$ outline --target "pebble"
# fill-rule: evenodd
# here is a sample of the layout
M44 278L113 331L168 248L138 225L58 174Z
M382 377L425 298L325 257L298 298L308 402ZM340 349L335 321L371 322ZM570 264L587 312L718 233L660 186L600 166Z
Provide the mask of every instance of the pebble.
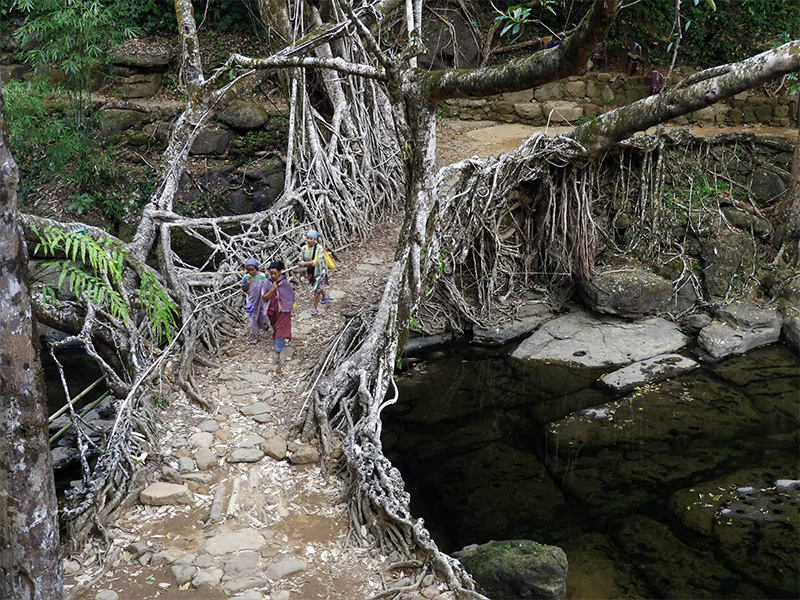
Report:
M214 438L212 434L207 432L200 432L194 434L190 436L189 440L192 445L196 447L203 447L210 448L214 442Z
M178 464L178 468L179 472L184 474L193 472L195 469L195 461L188 457L184 457L179 459Z
M319 453L317 448L307 444L303 444L297 448L297 449L290 457L290 461L294 464L308 464L317 463L319 460Z
M200 554L194 561L193 565L202 568L206 568L213 567L215 563L215 558L208 554Z
M261 373L255 372L251 372L246 374L238 376L242 379L254 383L260 383L264 384L269 383L274 379L267 375Z
M157 482L149 486L140 493L140 503L147 505L156 506L180 504L186 504L190 503L190 493L187 485L179 485L162 482Z
M192 587L196 588L207 587L215 587L219 585L223 575L223 570L216 568L205 571L200 571L196 572L192 579Z
M236 413L236 408L232 406L224 406L219 408L219 413L228 416Z
M257 574L257 575L245 578L237 579L226 579L223 583L223 588L232 593L235 593L243 591L256 587L262 587L266 582L266 577L262 574Z
M174 561L174 566L184 566L193 564L197 557L195 554L188 553L183 555Z
M173 565L169 570L170 573L178 586L180 586L190 582L197 570L197 568L193 566L179 566Z
M95 597L95 600L118 600L119 597L117 593L110 589L106 589L98 592Z
M263 600L264 597L262 593L258 591L252 590L244 593L235 597L236 600ZM275 600L276 596L272 594L270 599Z
M214 437L222 442L226 442L230 440L232 436L231 431L227 428L221 428L214 432Z
M273 436L262 442L259 447L268 456L269 456L275 460L283 460L287 454L287 445L284 439L277 436Z
M225 562L224 569L225 574L229 576L248 575L259 570L260 562L260 556L258 552L250 550L238 553L234 555Z
M182 478L180 474L177 470L172 467L168 466L164 466L162 469L162 480L172 483L179 484L183 483Z
M307 567L307 563L303 560L298 558L289 558L280 561L274 564L270 565L267 571L267 576L269 579L276 580L284 578L302 571Z
M267 440L261 436L253 434L247 436L239 442L239 446L243 448L247 448L259 446L263 442Z
M244 463L257 462L264 458L265 454L260 448L241 448L233 451L227 459L227 463Z
M218 459L217 455L208 448L199 448L194 456L198 470L206 470L217 465Z
M156 553L152 555L151 564L153 566L159 566L167 564L171 564L175 560L171 553L167 551L161 551Z
M243 550L259 550L267 545L265 537L253 528L244 528L238 530L219 534L210 538L205 542L204 549L208 554L217 555L229 554Z
M207 484L213 480L213 476L208 473L191 473L185 475L185 479L187 480L187 484L191 482L194 483L198 483Z
M207 432L212 433L216 431L220 428L219 424L216 420L211 419L201 422L197 427L203 432Z
M81 568L81 564L77 561L68 559L63 561L63 572L64 576L69 576L73 575L78 572Z
M253 416L271 411L272 407L268 404L263 402L257 402L259 403L254 403L241 408L240 411L244 416Z

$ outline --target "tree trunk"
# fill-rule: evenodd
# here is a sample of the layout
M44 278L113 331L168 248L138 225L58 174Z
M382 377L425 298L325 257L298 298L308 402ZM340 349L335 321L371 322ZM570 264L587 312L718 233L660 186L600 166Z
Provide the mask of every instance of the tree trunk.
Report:
M10 600L58 600L63 596L61 566L59 560L59 533L52 461L47 436L47 424L40 362L33 341L33 328L27 282L25 278L25 249L17 222L17 199L18 169L5 143L5 127L2 93L0 88L0 572L0 597Z

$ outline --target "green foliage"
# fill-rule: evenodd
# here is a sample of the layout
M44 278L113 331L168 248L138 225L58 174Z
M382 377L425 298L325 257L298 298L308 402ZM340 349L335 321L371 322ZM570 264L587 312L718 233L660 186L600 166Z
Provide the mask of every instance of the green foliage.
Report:
M149 271L144 271L141 276L140 295L141 304L147 314L153 335L159 340L164 335L170 343L173 330L177 328L177 309L163 289Z
M32 228L39 240L34 250L34 254L41 252L45 257L63 254L66 259L48 262L44 265L59 268L60 274L56 287L46 285L42 288L42 302L57 302L57 293L68 280L68 290L79 298L83 297L94 305L108 310L112 317L127 323L130 318L129 310L121 295L114 287L122 284L123 271L126 252L115 240L108 238L93 239L81 231L69 232L57 227L49 226L40 231ZM140 276L140 303L148 318L148 324L155 338L159 340L164 337L171 341L172 333L177 327L177 309L151 272L145 269Z
M79 214L95 210L116 224L121 223L136 206L146 200L152 188L152 178L132 170L120 168L116 157L119 152L108 139L98 135L93 126L95 121L94 117L85 119L82 126L76 126L69 110L62 109L70 103L61 89L51 87L40 81L19 82L11 81L3 85L8 126L8 144L19 165L21 172L20 198L23 204L29 191L38 186L58 181L71 190L69 209Z
M514 5L508 6L506 10L502 11L492 4L496 14L494 21L496 25L503 25L499 36L518 36L526 25L542 23L536 19L531 18L531 8L526 6L518 6ZM555 8L558 4L558 0L541 0L539 4L542 12L549 13L553 17L557 16Z
M783 38L797 39L800 35L800 3L769 0L740 0L714 3L701 0L683 3L682 9L683 27L690 21L690 26L684 31L678 63L701 68L737 61L769 49L773 41ZM631 40L642 44L645 60L655 68L668 65L671 57L669 47L674 20L674 0L654 0L634 4L621 12L609 35L609 53L614 48L623 50ZM582 5L588 6L588 1L582 1Z

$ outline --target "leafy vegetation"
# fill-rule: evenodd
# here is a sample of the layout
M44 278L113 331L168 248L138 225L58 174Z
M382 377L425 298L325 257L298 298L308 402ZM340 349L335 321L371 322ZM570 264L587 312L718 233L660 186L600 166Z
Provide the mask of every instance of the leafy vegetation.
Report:
M18 161L22 173L20 194L21 204L25 205L29 191L58 180L71 192L69 209L79 214L96 211L117 227L141 204L147 199L152 188L152 178L146 173L120 167L117 159L120 152L109 140L99 135L96 130L96 116L90 113L82 117L80 124L76 126L70 101L63 89L38 80L26 82L9 82L3 86L9 129L9 148Z
M66 231L57 227L47 227L41 230L33 229L39 240L34 250L35 255L41 251L44 256L56 257L63 255L65 259L48 262L43 265L57 268L60 272L56 286L46 285L42 286L42 301L57 303L59 292L67 280L69 292L79 298L83 296L95 306L107 310L113 318L127 323L131 317L128 306L116 288L121 286L124 269L126 252L115 240L108 238L95 239L80 231ZM155 338L171 340L173 332L177 327L177 309L167 294L150 271L144 270L140 275L139 301L147 317L150 329Z

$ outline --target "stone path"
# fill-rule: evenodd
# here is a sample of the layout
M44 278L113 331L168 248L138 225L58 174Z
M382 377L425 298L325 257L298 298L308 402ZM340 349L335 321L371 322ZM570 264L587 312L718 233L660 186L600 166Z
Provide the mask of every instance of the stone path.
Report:
M337 254L337 268L331 277L331 302L321 308L319 317L310 317L311 297L306 289L298 289L298 309L293 321L294 338L285 350L280 371L267 361L272 353L271 338L250 347L245 327L216 360L222 367L200 371L197 383L201 392L213 399L217 411L210 415L176 394L161 412L162 447L147 460L161 460L159 478L146 487L137 503L108 531L109 546L91 546L64 562L67 588L89 588L81 597L112 600L191 598L195 600L234 597L244 600L301 600L368 597L385 588L384 574L389 560L371 548L354 548L349 542L343 481L323 477L317 446L289 438L289 431L304 404L314 365L330 337L338 332L345 321L342 311L377 304L391 263L396 235L395 223L380 226L367 247ZM427 598L441 594L435 585L429 586ZM100 557L105 556L105 572L100 566Z

